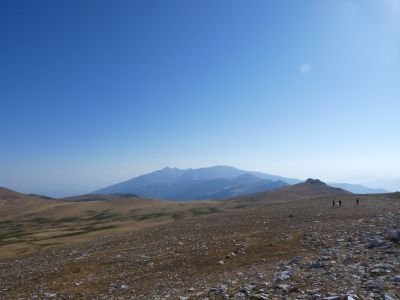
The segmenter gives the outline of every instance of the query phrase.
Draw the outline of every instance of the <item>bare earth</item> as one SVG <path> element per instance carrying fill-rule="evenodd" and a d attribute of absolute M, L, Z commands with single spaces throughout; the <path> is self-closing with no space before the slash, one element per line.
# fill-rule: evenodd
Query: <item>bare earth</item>
<path fill-rule="evenodd" d="M 20 210 L 10 199 L 20 197 L 22 202 L 27 201 L 23 196 L 8 195 L 8 202 L 0 201 L 0 299 L 248 299 L 400 299 L 400 224 L 400 194 L 356 196 L 352 194 L 329 192 L 322 196 L 304 185 L 294 188 L 218 202 L 181 203 L 138 199 L 112 199 L 112 201 L 70 202 L 61 203 L 42 199 L 43 203 L 35 208 L 35 214 Z M 343 201 L 343 207 L 331 208 L 331 202 L 339 199 Z M 360 206 L 355 205 L 355 198 L 360 198 Z M 29 201 L 36 201 L 30 196 Z"/>

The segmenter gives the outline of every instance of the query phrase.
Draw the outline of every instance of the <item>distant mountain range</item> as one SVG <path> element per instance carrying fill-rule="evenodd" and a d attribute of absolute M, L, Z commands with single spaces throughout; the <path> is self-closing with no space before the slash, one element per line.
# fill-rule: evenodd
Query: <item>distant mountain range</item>
<path fill-rule="evenodd" d="M 338 187 L 356 194 L 371 194 L 390 193 L 387 190 L 379 188 L 372 188 L 359 184 L 337 183 L 334 183 L 328 182 L 328 184 L 334 187 Z"/>
<path fill-rule="evenodd" d="M 286 185 L 290 182 L 296 182 L 296 179 L 285 178 L 278 176 L 253 172 L 248 172 L 231 167 L 221 166 L 196 169 L 188 169 L 166 168 L 147 174 L 95 191 L 94 194 L 136 194 L 143 197 L 176 200 L 220 199 L 275 189 Z"/>
<path fill-rule="evenodd" d="M 225 166 L 215 166 L 207 168 L 191 169 L 166 168 L 133 178 L 124 182 L 119 183 L 95 191 L 91 194 L 135 194 L 142 197 L 175 200 L 221 199 L 226 198 L 273 190 L 288 185 L 296 184 L 302 182 L 302 180 L 263 173 L 241 170 L 233 167 Z M 387 191 L 380 189 L 372 189 L 359 185 L 355 185 L 343 183 L 329 183 L 331 186 L 339 188 L 355 193 L 383 193 Z"/>

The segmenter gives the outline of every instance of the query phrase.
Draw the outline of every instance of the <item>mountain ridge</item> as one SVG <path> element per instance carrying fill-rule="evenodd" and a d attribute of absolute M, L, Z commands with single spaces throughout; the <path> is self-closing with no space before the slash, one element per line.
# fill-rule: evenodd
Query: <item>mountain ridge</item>
<path fill-rule="evenodd" d="M 214 166 L 209 168 L 189 169 L 182 169 L 166 167 L 162 169 L 127 180 L 92 192 L 92 194 L 118 194 L 133 193 L 143 197 L 157 198 L 173 200 L 188 200 L 211 199 L 218 199 L 252 193 L 277 188 L 288 184 L 288 182 L 297 182 L 297 179 L 285 178 L 280 176 L 255 172 L 250 172 L 227 166 Z"/>
<path fill-rule="evenodd" d="M 142 197 L 176 200 L 220 199 L 271 190 L 287 185 L 297 184 L 303 182 L 303 180 L 265 173 L 243 170 L 233 167 L 221 165 L 217 165 L 212 167 L 180 169 L 175 167 L 168 167 L 135 177 L 125 181 L 96 190 L 91 194 L 136 194 Z M 330 186 L 343 189 L 352 193 L 363 194 L 385 193 L 389 191 L 382 189 L 372 189 L 359 184 L 338 183 L 328 182 Z M 243 175 L 250 175 L 259 179 L 258 183 L 255 182 L 246 184 L 236 180 Z M 210 186 L 214 186 L 215 190 L 210 190 Z M 198 190 L 203 186 L 204 192 Z"/>

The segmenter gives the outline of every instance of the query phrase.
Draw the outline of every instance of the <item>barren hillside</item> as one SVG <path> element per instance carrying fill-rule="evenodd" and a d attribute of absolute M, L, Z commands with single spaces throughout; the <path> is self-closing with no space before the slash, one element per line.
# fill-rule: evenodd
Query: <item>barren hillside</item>
<path fill-rule="evenodd" d="M 38 212 L 34 217 L 48 218 L 30 229 L 26 226 L 33 221 L 24 216 L 19 220 L 1 222 L 0 298 L 9 299 L 132 299 L 329 299 L 396 299 L 400 294 L 399 275 L 400 271 L 399 216 L 400 202 L 397 194 L 374 195 L 355 195 L 331 188 L 319 182 L 310 181 L 303 184 L 265 193 L 225 201 L 184 203 L 158 201 L 134 198 L 123 199 L 115 196 L 97 201 L 52 203 L 53 208 L 46 206 L 41 216 Z M 331 201 L 341 199 L 344 206 L 332 208 Z M 46 236 L 52 230 L 65 232 L 64 236 Z M 91 216 L 87 211 L 96 211 Z M 360 205 L 356 206 L 357 197 Z"/>

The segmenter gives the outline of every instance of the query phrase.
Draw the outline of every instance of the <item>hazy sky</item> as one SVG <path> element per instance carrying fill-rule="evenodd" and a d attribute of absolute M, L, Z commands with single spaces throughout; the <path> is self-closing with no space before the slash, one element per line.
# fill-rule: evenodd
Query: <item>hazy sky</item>
<path fill-rule="evenodd" d="M 225 165 L 293 177 L 378 184 L 383 180 L 400 178 L 400 0 L 312 1 L 159 0 L 127 1 L 3 1 L 0 8 L 0 185 L 26 192 L 42 193 L 56 196 L 87 192 L 164 166 L 193 167 Z"/>

